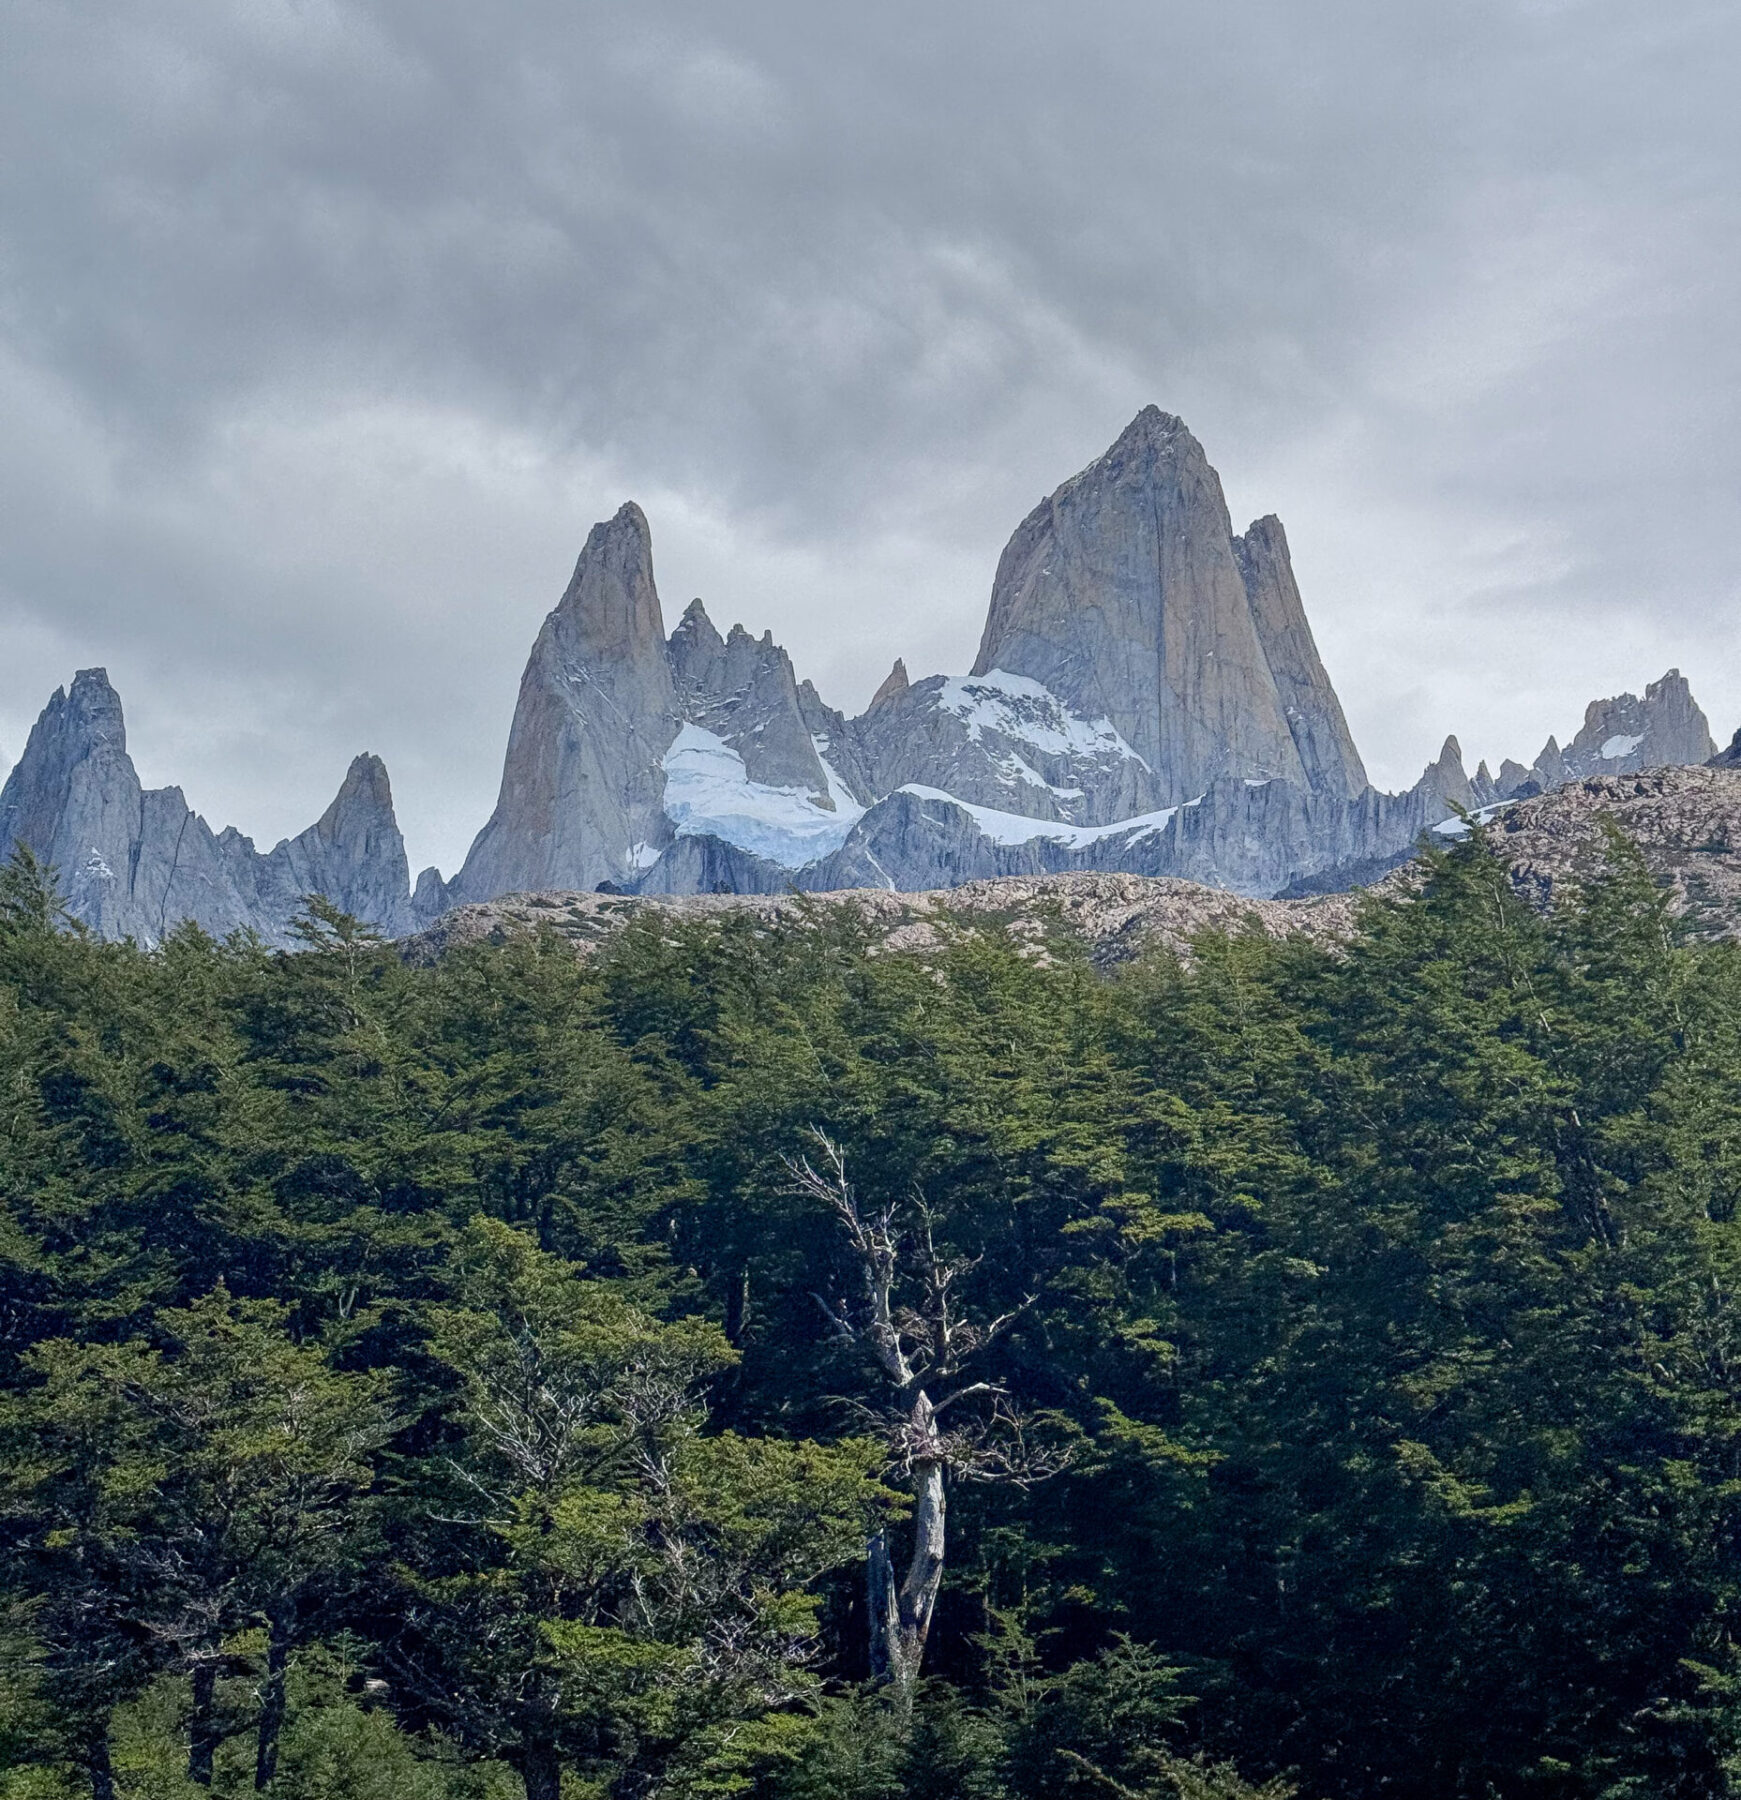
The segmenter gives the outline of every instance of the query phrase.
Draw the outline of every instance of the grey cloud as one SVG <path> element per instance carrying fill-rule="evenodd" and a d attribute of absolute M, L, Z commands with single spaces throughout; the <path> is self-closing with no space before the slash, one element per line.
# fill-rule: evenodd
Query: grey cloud
<path fill-rule="evenodd" d="M 18 0 L 0 90 L 0 397 L 13 424 L 0 451 L 0 747 L 12 754 L 48 689 L 81 662 L 110 664 L 143 765 L 210 813 L 271 838 L 314 817 L 355 749 L 385 754 L 414 845 L 451 866 L 488 808 L 520 661 L 589 524 L 632 494 L 648 509 L 669 609 L 700 590 L 717 616 L 770 627 L 839 702 L 861 703 L 898 651 L 918 670 L 970 657 L 998 548 L 1021 514 L 1152 399 L 1185 415 L 1224 474 L 1237 512 L 1284 514 L 1324 650 L 1374 774 L 1405 781 L 1453 728 L 1474 753 L 1529 755 L 1593 696 L 1683 665 L 1723 736 L 1741 704 L 1729 563 L 1738 483 L 1734 66 L 1741 26 L 1731 7 L 1366 0 L 875 6 L 528 0 L 510 9 L 329 0 L 149 0 L 100 10 Z"/>

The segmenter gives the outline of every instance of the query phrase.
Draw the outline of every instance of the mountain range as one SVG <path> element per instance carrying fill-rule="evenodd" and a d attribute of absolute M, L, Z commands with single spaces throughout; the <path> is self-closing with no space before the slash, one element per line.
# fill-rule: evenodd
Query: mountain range
<path fill-rule="evenodd" d="M 911 679 L 900 659 L 858 718 L 831 709 L 769 634 L 719 630 L 696 599 L 667 636 L 646 517 L 632 502 L 590 532 L 565 593 L 541 627 L 522 679 L 496 806 L 453 878 L 425 869 L 413 888 L 385 767 L 372 754 L 355 758 L 332 805 L 310 829 L 263 852 L 233 828 L 214 832 L 175 788 L 143 789 L 128 755 L 121 702 L 101 669 L 85 670 L 49 701 L 0 793 L 0 852 L 19 842 L 56 867 L 70 913 L 102 935 L 155 942 L 183 919 L 220 934 L 244 927 L 282 944 L 305 895 L 317 892 L 391 936 L 407 935 L 448 911 L 516 893 L 755 894 L 876 888 L 909 894 L 993 878 L 1100 872 L 1185 879 L 1253 898 L 1330 892 L 1379 877 L 1458 811 L 1502 806 L 1594 777 L 1708 762 L 1715 750 L 1705 719 L 1678 670 L 1634 694 L 1594 702 L 1564 748 L 1551 736 L 1535 761 L 1467 772 L 1455 737 L 1403 794 L 1372 788 L 1309 627 L 1280 520 L 1270 516 L 1235 534 L 1216 471 L 1180 419 L 1148 407 L 1096 461 L 1040 503 L 1018 527 L 999 561 L 979 652 L 969 673 Z"/>

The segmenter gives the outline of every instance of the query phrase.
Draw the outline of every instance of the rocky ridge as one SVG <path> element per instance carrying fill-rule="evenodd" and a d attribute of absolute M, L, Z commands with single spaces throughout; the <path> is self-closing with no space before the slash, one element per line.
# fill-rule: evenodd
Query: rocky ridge
<path fill-rule="evenodd" d="M 1552 793 L 1523 798 L 1495 810 L 1487 826 L 1521 893 L 1544 905 L 1568 885 L 1586 877 L 1603 850 L 1602 821 L 1609 821 L 1636 843 L 1653 875 L 1668 891 L 1672 909 L 1701 934 L 1741 939 L 1741 767 L 1720 764 L 1662 768 L 1621 775 L 1601 774 L 1570 783 Z M 1454 835 L 1456 827 L 1441 827 L 1442 835 Z"/>
<path fill-rule="evenodd" d="M 263 853 L 234 827 L 215 832 L 189 808 L 179 787 L 144 790 L 128 753 L 122 703 L 102 669 L 87 669 L 52 697 L 0 792 L 0 846 L 22 842 L 56 870 L 69 913 L 102 936 L 156 944 L 176 923 L 191 921 L 219 937 L 247 927 L 273 944 L 292 944 L 288 926 L 309 893 L 319 893 L 391 937 L 417 923 L 409 895 L 408 867 L 384 764 L 368 753 L 355 758 L 334 801 L 313 827 Z"/>
<path fill-rule="evenodd" d="M 1205 930 L 1257 929 L 1276 937 L 1302 932 L 1316 940 L 1335 940 L 1351 929 L 1356 897 L 1344 894 L 1303 901 L 1251 901 L 1220 890 L 1168 878 L 1076 874 L 982 880 L 928 893 L 898 894 L 879 888 L 777 896 L 704 894 L 676 896 L 634 896 L 552 892 L 513 895 L 456 909 L 402 943 L 402 954 L 419 964 L 472 944 L 548 931 L 583 957 L 594 953 L 634 919 L 651 915 L 683 920 L 749 918 L 766 930 L 799 929 L 845 911 L 864 923 L 880 950 L 919 954 L 939 948 L 952 924 L 1001 929 L 1029 954 L 1044 955 L 1050 934 L 1060 931 L 1086 944 L 1095 963 L 1109 967 L 1157 946 L 1188 955 L 1192 939 Z"/>
<path fill-rule="evenodd" d="M 1549 791 L 1593 775 L 1637 773 L 1642 770 L 1705 763 L 1716 751 L 1706 720 L 1679 669 L 1671 669 L 1658 681 L 1648 685 L 1643 699 L 1630 693 L 1589 703 L 1581 729 L 1563 750 L 1552 735 L 1529 770 L 1507 758 L 1497 780 L 1479 780 L 1474 784 L 1477 803 Z"/>
<path fill-rule="evenodd" d="M 922 953 L 939 947 L 951 923 L 1003 930 L 1023 949 L 1042 955 L 1051 933 L 1061 932 L 1083 943 L 1098 966 L 1109 967 L 1156 948 L 1187 956 L 1201 931 L 1253 929 L 1275 938 L 1297 934 L 1319 944 L 1340 941 L 1353 929 L 1361 896 L 1355 891 L 1291 900 L 1241 898 L 1222 889 L 1164 877 L 1077 873 L 978 880 L 935 891 L 903 894 L 877 887 L 812 894 L 635 896 L 566 891 L 519 894 L 457 909 L 403 942 L 403 954 L 421 963 L 467 945 L 544 931 L 589 956 L 634 919 L 650 914 L 688 920 L 748 917 L 765 929 L 799 929 L 844 909 L 862 921 L 884 951 Z M 1603 851 L 1602 821 L 1611 820 L 1638 844 L 1652 873 L 1669 891 L 1672 909 L 1702 935 L 1741 939 L 1741 767 L 1683 767 L 1623 776 L 1593 776 L 1557 792 L 1502 805 L 1485 824 L 1521 895 L 1542 907 L 1591 874 Z M 1405 864 L 1369 891 L 1393 897 L 1407 896 L 1415 876 Z M 1449 841 L 1469 828 L 1455 819 L 1439 835 Z"/>
<path fill-rule="evenodd" d="M 867 886 L 919 892 L 981 879 L 1115 871 L 1198 880 L 1257 897 L 1371 877 L 1405 857 L 1421 831 L 1456 808 L 1500 797 L 1484 769 L 1472 784 L 1453 741 L 1405 795 L 1372 790 L 1309 629 L 1280 521 L 1268 516 L 1235 536 L 1216 473 L 1181 420 L 1149 407 L 1102 456 L 1028 515 L 1002 556 L 973 673 L 912 678 L 900 660 L 856 720 L 829 709 L 768 634 L 720 633 L 695 601 L 664 644 L 645 519 L 631 507 L 594 532 L 526 670 L 497 811 L 451 886 L 419 885 L 423 909 L 511 890 L 607 888 L 646 893 L 826 891 Z M 640 695 L 630 739 L 622 706 L 599 697 Z M 581 640 L 585 650 L 557 656 L 552 645 Z"/>
<path fill-rule="evenodd" d="M 591 530 L 560 601 L 543 622 L 522 678 L 495 809 L 451 882 L 426 869 L 411 892 L 384 767 L 359 758 L 332 810 L 311 830 L 263 855 L 236 831 L 211 832 L 174 789 L 143 791 L 126 755 L 119 699 L 97 671 L 53 699 L 0 795 L 0 853 L 16 838 L 58 867 L 73 914 L 103 934 L 155 941 L 181 917 L 221 932 L 243 924 L 280 943 L 304 894 L 317 891 L 393 932 L 505 894 L 600 890 L 648 895 L 925 892 L 989 881 L 1127 875 L 1213 886 L 1249 900 L 1309 896 L 1376 880 L 1408 858 L 1422 833 L 1467 809 L 1526 799 L 1569 783 L 1710 757 L 1707 723 L 1677 670 L 1644 691 L 1595 702 L 1565 749 L 1552 737 L 1533 763 L 1467 772 L 1455 737 L 1403 794 L 1372 788 L 1308 626 L 1281 523 L 1271 515 L 1234 534 L 1217 474 L 1182 420 L 1146 407 L 1106 452 L 1032 510 L 1003 551 L 973 672 L 912 678 L 899 659 L 860 717 L 831 709 L 771 637 L 734 625 L 723 636 L 697 599 L 666 636 L 647 518 L 631 503 Z"/>

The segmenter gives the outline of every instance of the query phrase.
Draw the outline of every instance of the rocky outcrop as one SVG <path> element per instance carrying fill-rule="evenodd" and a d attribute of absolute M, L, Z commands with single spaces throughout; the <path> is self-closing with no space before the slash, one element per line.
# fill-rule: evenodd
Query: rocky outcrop
<path fill-rule="evenodd" d="M 693 922 L 749 917 L 768 930 L 804 930 L 841 911 L 857 918 L 886 952 L 923 955 L 942 947 L 950 925 L 965 925 L 1004 935 L 1026 954 L 1044 960 L 1061 937 L 1086 946 L 1095 964 L 1108 968 L 1157 948 L 1187 956 L 1203 931 L 1256 929 L 1274 937 L 1298 935 L 1334 943 L 1352 930 L 1355 906 L 1345 894 L 1305 902 L 1249 901 L 1200 884 L 1130 875 L 1074 874 L 978 880 L 936 892 L 900 894 L 872 888 L 801 897 L 712 894 L 618 896 L 561 892 L 518 894 L 456 909 L 402 945 L 406 960 L 425 965 L 454 950 L 544 931 L 585 957 L 609 943 L 630 921 L 651 913 Z"/>
<path fill-rule="evenodd" d="M 497 805 L 448 891 L 450 900 L 464 902 L 518 889 L 546 887 L 591 888 L 604 881 L 626 884 L 642 874 L 674 835 L 664 813 L 664 756 L 675 741 L 681 721 L 652 566 L 650 531 L 642 511 L 631 502 L 590 532 L 566 592 L 544 622 L 521 683 Z"/>
<path fill-rule="evenodd" d="M 366 753 L 355 757 L 333 802 L 318 821 L 299 836 L 279 844 L 265 857 L 257 886 L 256 912 L 273 919 L 292 916 L 306 894 L 322 894 L 356 917 L 398 935 L 411 928 L 420 915 L 409 892 L 409 870 L 404 843 L 397 824 L 387 770 L 380 757 Z"/>
<path fill-rule="evenodd" d="M 1634 773 L 1639 770 L 1704 763 L 1716 750 L 1706 718 L 1678 669 L 1671 669 L 1659 680 L 1648 685 L 1642 699 L 1630 693 L 1589 703 L 1580 732 L 1563 750 L 1552 735 L 1528 771 L 1509 759 L 1502 764 L 1496 797 L 1527 797 L 1528 792 L 1546 792 L 1593 775 Z"/>
<path fill-rule="evenodd" d="M 771 632 L 756 640 L 738 623 L 723 640 L 698 599 L 692 602 L 669 641 L 669 656 L 680 718 L 712 733 L 740 755 L 748 779 L 763 786 L 798 789 L 824 810 L 834 810 L 828 778 L 805 720 L 792 663 L 784 650 L 774 644 Z"/>
<path fill-rule="evenodd" d="M 631 506 L 593 531 L 564 600 L 546 622 L 525 675 L 496 813 L 452 884 L 427 871 L 416 889 L 420 914 L 510 889 L 605 887 L 646 893 L 823 891 L 861 885 L 909 891 L 983 878 L 1117 869 L 1213 883 L 1249 897 L 1371 879 L 1406 859 L 1423 830 L 1528 785 L 1554 786 L 1581 767 L 1587 740 L 1612 759 L 1623 726 L 1628 754 L 1685 755 L 1703 728 L 1678 677 L 1592 711 L 1570 762 L 1552 743 L 1536 770 L 1466 773 L 1454 738 L 1405 795 L 1372 791 L 1306 618 L 1281 521 L 1269 515 L 1235 537 L 1216 473 L 1181 420 L 1149 407 L 1102 456 L 1033 511 L 1003 552 L 974 673 L 912 680 L 900 659 L 856 720 L 830 709 L 774 642 L 736 626 L 723 638 L 696 600 L 664 643 L 646 520 Z"/>
<path fill-rule="evenodd" d="M 155 944 L 176 925 L 189 920 L 218 936 L 248 928 L 275 945 L 294 943 L 287 927 L 314 892 L 388 935 L 400 935 L 419 922 L 411 904 L 404 846 L 395 819 L 386 770 L 378 758 L 366 754 L 355 759 L 334 802 L 314 827 L 264 854 L 232 827 L 215 834 L 187 805 L 179 788 L 143 790 L 128 752 L 122 704 L 102 669 L 87 669 L 51 698 L 0 795 L 0 854 L 21 843 L 54 869 L 69 914 L 102 936 Z"/>
<path fill-rule="evenodd" d="M 1284 528 L 1277 517 L 1268 514 L 1232 542 L 1258 635 L 1310 790 L 1343 798 L 1354 798 L 1368 787 L 1365 771 L 1310 629 L 1293 572 Z"/>
<path fill-rule="evenodd" d="M 1741 938 L 1741 767 L 1692 766 L 1653 769 L 1625 775 L 1597 775 L 1579 779 L 1552 793 L 1523 798 L 1497 809 L 1488 827 L 1495 849 L 1511 866 L 1514 886 L 1535 904 L 1548 904 L 1569 885 L 1586 881 L 1598 870 L 1606 847 L 1601 826 L 1611 821 L 1632 841 L 1667 894 L 1671 908 L 1696 935 Z"/>
<path fill-rule="evenodd" d="M 1372 790 L 1306 619 L 1281 522 L 1269 515 L 1235 537 L 1215 471 L 1181 421 L 1149 407 L 1102 456 L 1028 515 L 1002 555 L 974 673 L 911 678 L 900 659 L 857 719 L 830 708 L 772 638 L 735 625 L 722 637 L 697 599 L 665 638 L 647 521 L 632 503 L 590 532 L 563 598 L 543 622 L 522 680 L 496 808 L 454 879 L 425 869 L 411 896 L 384 768 L 362 757 L 320 823 L 262 857 L 235 831 L 212 835 L 172 788 L 144 794 L 126 757 L 118 703 L 97 671 L 54 700 L 4 791 L 0 825 L 60 862 L 78 914 L 106 934 L 157 938 L 181 917 L 224 931 L 244 922 L 279 935 L 302 892 L 325 891 L 349 910 L 392 928 L 512 891 L 773 894 L 863 887 L 913 893 L 971 881 L 1117 872 L 1206 883 L 1244 897 L 1318 893 L 1378 879 L 1461 816 L 1588 778 L 1710 757 L 1709 730 L 1678 670 L 1635 695 L 1595 703 L 1565 750 L 1552 737 L 1535 763 L 1467 772 L 1455 737 L 1405 794 Z"/>
<path fill-rule="evenodd" d="M 1257 606 L 1236 547 L 1218 477 L 1182 421 L 1150 406 L 1101 458 L 1039 505 L 1019 527 L 1000 561 L 974 675 L 1001 670 L 1040 682 L 1080 719 L 1106 719 L 1154 774 L 1156 805 L 1174 804 L 1200 795 L 1219 778 L 1284 779 L 1314 792 L 1324 781 L 1343 796 L 1363 785 L 1340 712 L 1310 646 L 1285 561 L 1285 540 L 1261 521 L 1243 544 Z M 1272 648 L 1284 668 L 1281 685 L 1269 660 Z M 1312 762 L 1303 759 L 1291 706 Z"/>
<path fill-rule="evenodd" d="M 981 677 L 932 676 L 889 692 L 848 728 L 855 759 L 877 794 L 887 795 L 911 783 L 941 789 L 969 803 L 1043 820 L 1093 825 L 1134 815 L 1159 805 L 1155 775 L 1107 719 L 1079 718 L 1038 681 L 997 669 Z"/>
<path fill-rule="evenodd" d="M 897 657 L 889 674 L 880 685 L 872 697 L 866 712 L 873 712 L 883 703 L 896 697 L 908 689 L 910 682 L 904 659 Z"/>
<path fill-rule="evenodd" d="M 1201 931 L 1254 929 L 1334 944 L 1356 928 L 1355 896 L 1343 892 L 1309 899 L 1250 899 L 1204 884 L 1128 873 L 1074 872 L 979 879 L 929 892 L 895 892 L 873 886 L 797 897 L 779 894 L 620 896 L 551 892 L 514 895 L 455 910 L 402 946 L 407 959 L 424 963 L 465 945 L 544 930 L 588 956 L 649 909 L 690 921 L 749 916 L 768 929 L 804 931 L 839 908 L 858 918 L 885 951 L 924 955 L 940 947 L 951 922 L 1005 934 L 1027 953 L 1044 957 L 1060 935 L 1086 945 L 1094 962 L 1108 967 L 1155 947 L 1189 957 Z M 1520 895 L 1542 907 L 1597 873 L 1604 850 L 1602 823 L 1611 819 L 1631 838 L 1691 930 L 1710 937 L 1741 938 L 1741 768 L 1682 767 L 1629 776 L 1592 777 L 1557 792 L 1503 805 L 1487 830 Z M 1386 878 L 1379 891 L 1400 899 L 1415 891 L 1416 872 L 1403 867 Z"/>

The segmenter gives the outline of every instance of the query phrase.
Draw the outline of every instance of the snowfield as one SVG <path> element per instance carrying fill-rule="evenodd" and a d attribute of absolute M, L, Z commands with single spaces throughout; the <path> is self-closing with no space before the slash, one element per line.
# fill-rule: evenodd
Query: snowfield
<path fill-rule="evenodd" d="M 819 807 L 805 789 L 766 786 L 749 779 L 742 757 L 719 737 L 694 724 L 685 724 L 662 761 L 666 779 L 664 810 L 679 836 L 711 835 L 788 868 L 800 868 L 838 850 L 864 813 L 823 760 L 835 811 Z"/>
<path fill-rule="evenodd" d="M 1108 838 L 1127 835 L 1132 843 L 1162 831 L 1181 808 L 1172 807 L 1097 826 L 1080 826 L 1009 813 L 962 801 L 944 791 L 910 783 L 898 791 L 932 802 L 946 803 L 967 814 L 985 836 L 1000 845 L 1015 846 L 1041 838 L 1079 849 Z M 1200 798 L 1183 804 L 1190 806 L 1199 805 Z"/>
<path fill-rule="evenodd" d="M 973 741 L 980 741 L 986 729 L 1025 744 L 1043 754 L 1130 760 L 1148 766 L 1106 718 L 1090 722 L 1072 714 L 1060 699 L 1038 681 L 995 669 L 983 676 L 945 677 L 937 707 L 966 723 Z M 1046 785 L 1030 772 L 1037 785 Z"/>

